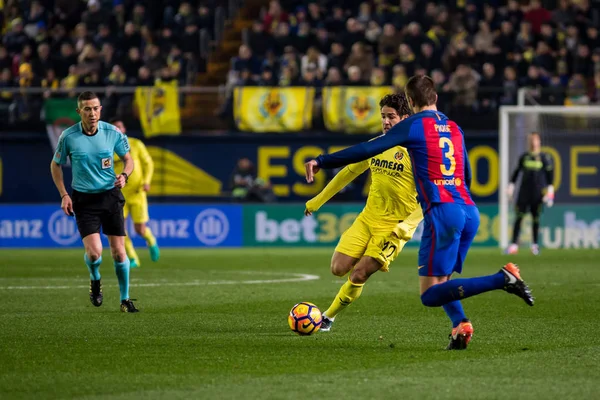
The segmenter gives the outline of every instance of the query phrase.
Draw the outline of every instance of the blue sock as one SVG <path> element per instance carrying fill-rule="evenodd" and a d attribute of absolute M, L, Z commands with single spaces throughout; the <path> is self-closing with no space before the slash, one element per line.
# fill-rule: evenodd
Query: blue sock
<path fill-rule="evenodd" d="M 442 306 L 444 310 L 448 316 L 451 320 L 453 325 L 453 328 L 458 326 L 463 320 L 467 319 L 460 301 L 453 301 Z"/>
<path fill-rule="evenodd" d="M 129 259 L 125 256 L 125 261 L 121 262 L 114 261 L 114 265 L 116 274 L 118 279 L 120 294 L 121 301 L 129 298 L 129 281 L 130 263 Z"/>
<path fill-rule="evenodd" d="M 458 279 L 454 279 L 432 286 L 421 295 L 422 302 L 425 306 L 432 307 L 437 307 L 442 306 L 456 300 L 464 299 L 489 291 L 501 289 L 505 286 L 505 274 L 501 271 L 493 275 L 481 277 Z"/>
<path fill-rule="evenodd" d="M 91 280 L 100 280 L 101 276 L 99 272 L 99 268 L 102 261 L 102 257 L 100 256 L 97 260 L 93 262 L 88 258 L 87 253 L 84 253 L 84 260 L 87 267 L 89 271 Z"/>

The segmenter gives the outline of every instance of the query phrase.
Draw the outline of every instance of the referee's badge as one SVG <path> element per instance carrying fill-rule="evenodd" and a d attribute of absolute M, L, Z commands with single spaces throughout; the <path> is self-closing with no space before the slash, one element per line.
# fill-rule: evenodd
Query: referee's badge
<path fill-rule="evenodd" d="M 112 157 L 107 157 L 109 158 L 102 158 L 102 169 L 108 169 L 112 167 Z"/>

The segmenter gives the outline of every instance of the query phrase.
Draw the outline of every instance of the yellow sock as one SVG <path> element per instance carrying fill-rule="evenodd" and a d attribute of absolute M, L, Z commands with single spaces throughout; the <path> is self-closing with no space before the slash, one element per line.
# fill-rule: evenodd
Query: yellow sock
<path fill-rule="evenodd" d="M 139 258 L 136 252 L 131 239 L 129 236 L 125 236 L 125 247 L 128 258 L 133 259 L 135 259 L 138 263 L 139 265 Z"/>
<path fill-rule="evenodd" d="M 356 284 L 350 281 L 349 277 L 347 282 L 343 284 L 335 298 L 329 308 L 324 313 L 328 318 L 332 319 L 340 312 L 344 309 L 360 296 L 363 289 L 364 284 Z"/>
<path fill-rule="evenodd" d="M 142 236 L 146 241 L 147 245 L 150 247 L 155 245 L 156 243 L 156 239 L 153 234 L 150 228 L 148 227 L 146 227 Z"/>

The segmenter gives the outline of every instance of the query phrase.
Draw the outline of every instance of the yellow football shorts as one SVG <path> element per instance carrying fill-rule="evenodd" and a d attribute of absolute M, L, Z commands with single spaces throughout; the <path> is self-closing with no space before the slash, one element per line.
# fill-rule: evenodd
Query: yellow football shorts
<path fill-rule="evenodd" d="M 384 272 L 388 272 L 390 263 L 394 260 L 405 245 L 406 241 L 399 239 L 393 232 L 393 228 L 397 225 L 383 224 L 374 226 L 369 224 L 360 214 L 351 226 L 342 235 L 334 251 L 336 251 L 351 257 L 359 259 L 364 256 L 372 257 L 378 261 L 381 265 L 380 271 Z"/>
<path fill-rule="evenodd" d="M 130 195 L 124 193 L 126 202 L 124 208 L 124 218 L 125 220 L 130 214 L 134 223 L 144 223 L 148 222 L 149 218 L 147 198 L 146 192 L 142 192 L 144 191 Z"/>

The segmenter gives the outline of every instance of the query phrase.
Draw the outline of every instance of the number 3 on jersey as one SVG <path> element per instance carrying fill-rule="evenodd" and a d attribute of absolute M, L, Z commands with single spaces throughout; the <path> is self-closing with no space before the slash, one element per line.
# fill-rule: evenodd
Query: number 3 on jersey
<path fill-rule="evenodd" d="M 449 176 L 453 175 L 455 171 L 456 163 L 454 156 L 454 146 L 450 138 L 446 137 L 441 137 L 439 140 L 439 147 L 443 152 L 443 161 L 440 165 L 440 168 L 442 175 Z M 451 166 L 447 167 L 447 159 L 449 162 Z"/>

